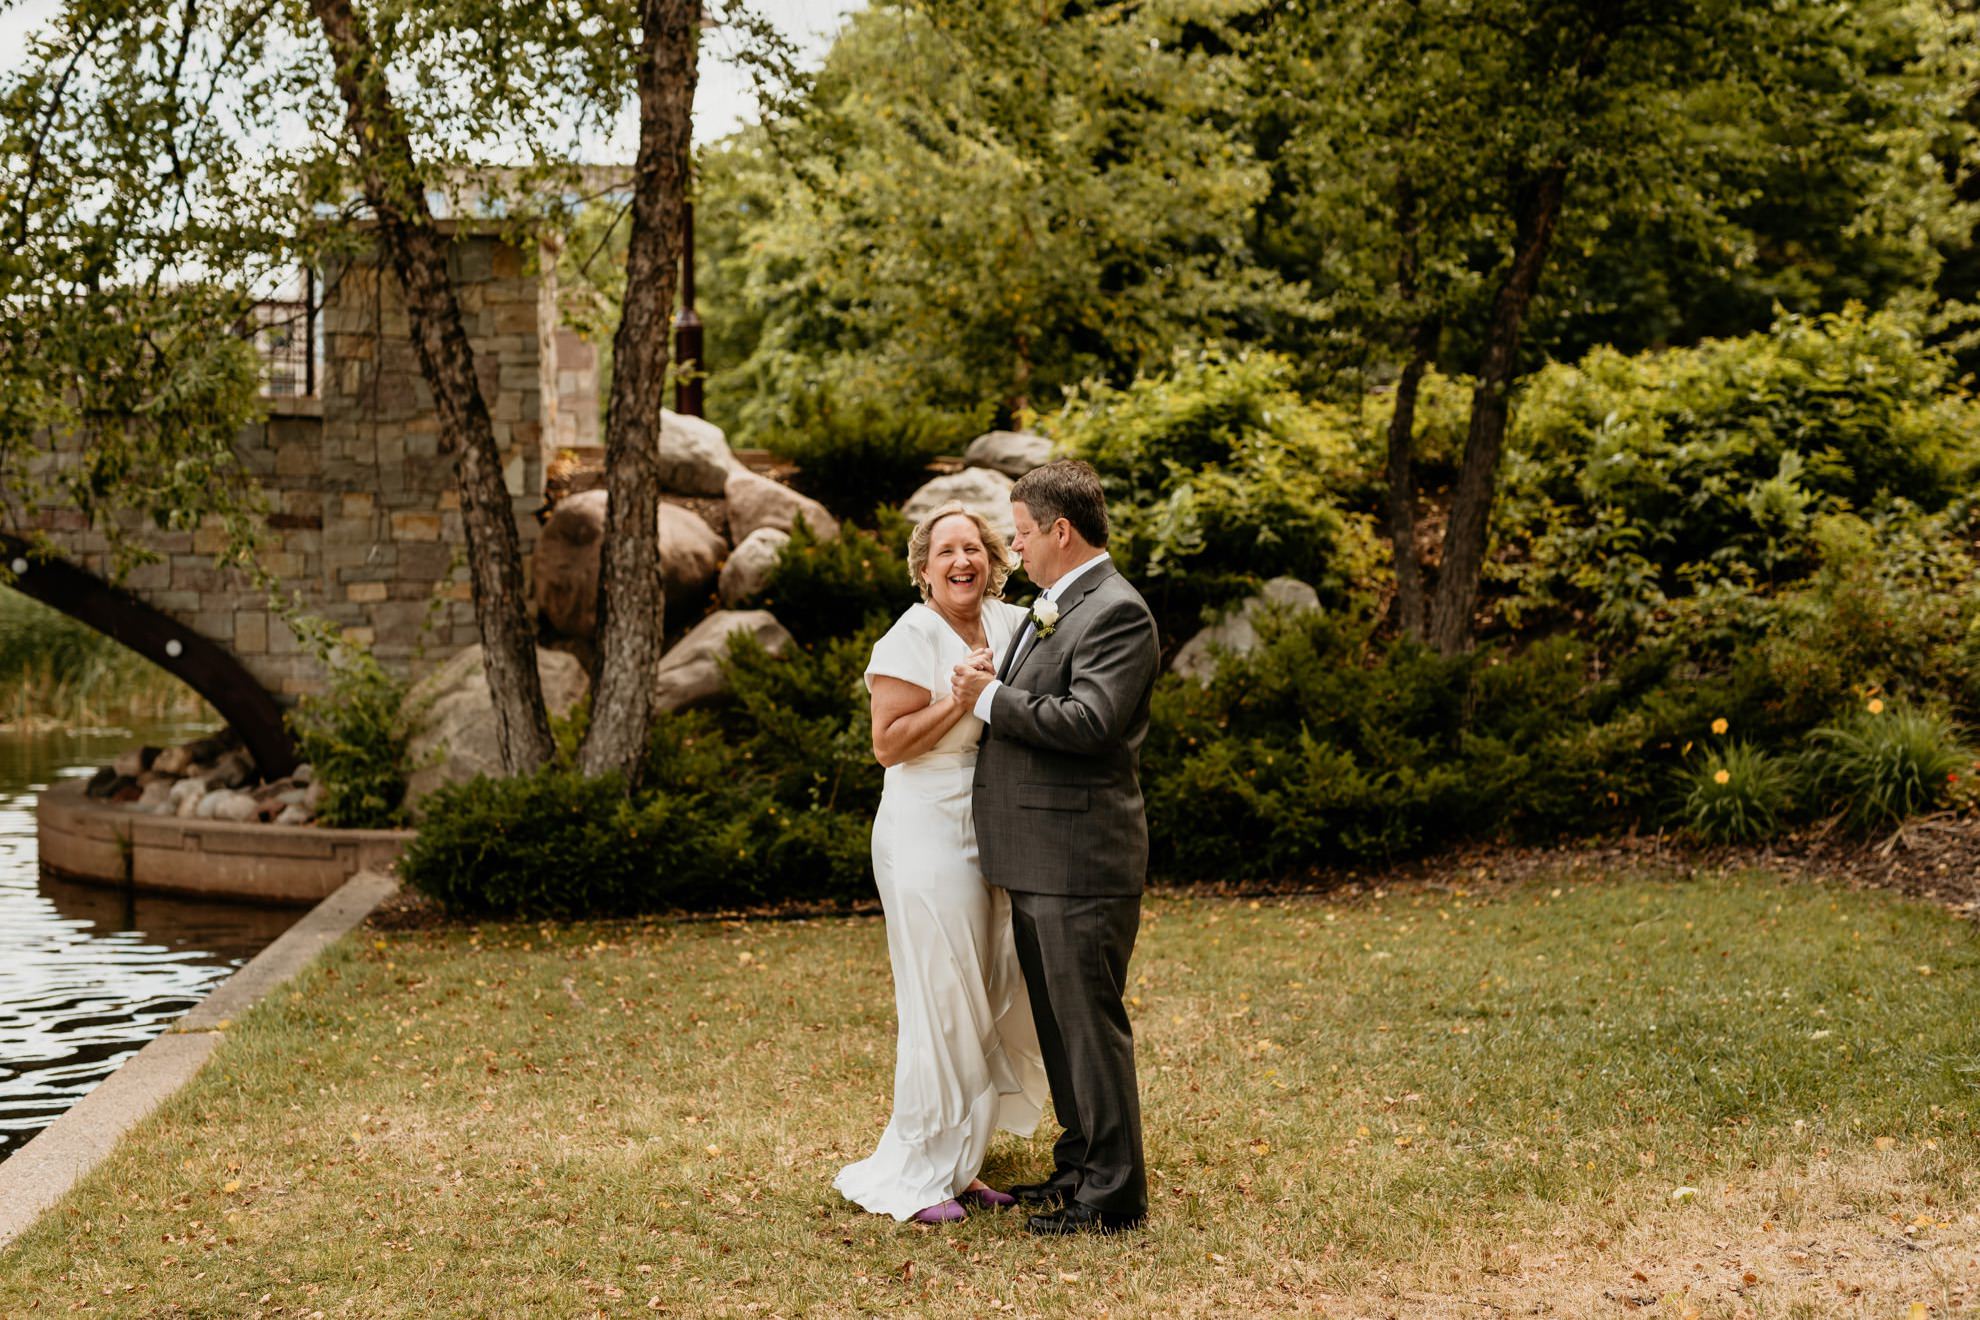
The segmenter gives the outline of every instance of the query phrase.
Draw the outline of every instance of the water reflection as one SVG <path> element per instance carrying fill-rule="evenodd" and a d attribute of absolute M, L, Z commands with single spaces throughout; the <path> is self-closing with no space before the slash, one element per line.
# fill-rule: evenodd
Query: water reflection
<path fill-rule="evenodd" d="M 289 926 L 299 911 L 192 900 L 79 884 L 41 875 L 36 850 L 33 810 L 35 791 L 56 779 L 91 774 L 97 765 L 140 740 L 161 744 L 194 736 L 203 729 L 169 728 L 0 737 L 0 1157 L 22 1144 Z"/>

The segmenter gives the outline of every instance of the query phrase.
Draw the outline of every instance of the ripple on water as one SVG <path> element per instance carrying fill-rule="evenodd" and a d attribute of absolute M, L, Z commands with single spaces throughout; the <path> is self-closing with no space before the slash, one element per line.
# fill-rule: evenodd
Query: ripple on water
<path fill-rule="evenodd" d="M 294 922 L 299 910 L 174 899 L 60 880 L 40 873 L 33 816 L 35 792 L 53 780 L 87 774 L 137 737 L 120 732 L 110 737 L 0 737 L 0 1158 L 23 1144 Z M 164 730 L 154 741 L 186 736 L 185 730 Z"/>

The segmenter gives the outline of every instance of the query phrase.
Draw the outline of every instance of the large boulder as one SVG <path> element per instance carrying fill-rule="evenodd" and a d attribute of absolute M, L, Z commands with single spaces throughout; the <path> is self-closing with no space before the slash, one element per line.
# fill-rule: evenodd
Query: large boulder
<path fill-rule="evenodd" d="M 820 540 L 836 539 L 839 531 L 838 522 L 821 504 L 786 486 L 745 469 L 739 469 L 731 474 L 725 486 L 731 536 L 738 545 L 757 530 L 768 527 L 788 533 L 792 531 L 798 518 L 802 517 L 815 537 Z"/>
<path fill-rule="evenodd" d="M 258 820 L 260 815 L 259 805 L 251 794 L 235 790 L 224 790 L 215 800 L 211 812 L 212 819 L 240 823 L 248 823 Z"/>
<path fill-rule="evenodd" d="M 498 777 L 503 774 L 495 718 L 480 645 L 468 647 L 412 688 L 403 707 L 403 717 L 412 730 L 409 746 L 408 806 L 416 812 L 422 799 L 444 784 L 461 782 L 483 773 Z M 578 658 L 557 651 L 538 650 L 537 663 L 546 704 L 552 713 L 564 716 L 587 693 L 588 679 Z M 314 810 L 320 795 L 319 785 L 313 781 L 303 804 Z"/>
<path fill-rule="evenodd" d="M 1055 457 L 1053 441 L 1044 436 L 1031 432 L 992 431 L 978 437 L 970 443 L 963 456 L 967 467 L 992 469 L 1015 479 L 1051 461 Z"/>
<path fill-rule="evenodd" d="M 153 760 L 150 768 L 158 773 L 177 777 L 185 774 L 194 761 L 193 753 L 185 746 L 174 746 L 163 749 Z"/>
<path fill-rule="evenodd" d="M 664 489 L 686 495 L 721 496 L 730 475 L 741 466 L 731 450 L 721 429 L 706 420 L 663 410 L 659 454 L 660 479 Z"/>
<path fill-rule="evenodd" d="M 1245 655 L 1254 650 L 1260 640 L 1255 621 L 1262 612 L 1274 608 L 1291 613 L 1316 612 L 1321 606 L 1314 588 L 1294 578 L 1283 577 L 1268 581 L 1257 595 L 1248 598 L 1213 624 L 1196 634 L 1179 649 L 1171 663 L 1171 670 L 1207 685 L 1215 674 L 1219 654 Z"/>
<path fill-rule="evenodd" d="M 730 554 L 719 575 L 718 593 L 723 606 L 731 608 L 761 593 L 773 574 L 782 551 L 791 539 L 789 533 L 770 527 L 762 527 L 750 533 Z"/>
<path fill-rule="evenodd" d="M 663 581 L 667 607 L 677 615 L 682 612 L 698 617 L 716 585 L 719 572 L 730 551 L 729 543 L 695 512 L 675 504 L 662 503 L 660 528 Z"/>
<path fill-rule="evenodd" d="M 190 818 L 194 815 L 199 803 L 207 791 L 202 780 L 187 778 L 174 781 L 167 795 L 167 811 L 160 814 L 173 814 L 177 816 Z"/>
<path fill-rule="evenodd" d="M 918 489 L 902 507 L 902 512 L 909 520 L 917 522 L 947 502 L 958 501 L 979 513 L 1008 540 L 1016 534 L 1010 504 L 1010 492 L 1014 484 L 1012 478 L 992 468 L 972 467 L 960 472 L 935 478 Z"/>
<path fill-rule="evenodd" d="M 599 565 L 607 506 L 607 494 L 599 489 L 570 496 L 558 504 L 545 525 L 534 556 L 533 588 L 538 618 L 549 631 L 566 638 L 589 639 L 595 636 Z M 663 501 L 659 521 L 663 578 L 668 609 L 700 614 L 729 548 L 723 538 L 693 511 Z"/>
<path fill-rule="evenodd" d="M 173 793 L 179 781 L 160 777 L 142 785 L 139 799 L 131 805 L 137 810 L 153 814 L 165 814 L 174 810 Z"/>
<path fill-rule="evenodd" d="M 715 700 L 726 693 L 727 685 L 720 664 L 733 635 L 749 633 L 771 654 L 779 654 L 793 642 L 791 636 L 768 611 L 720 610 L 708 616 L 664 654 L 661 660 L 655 692 L 655 706 L 662 711 L 676 711 Z"/>

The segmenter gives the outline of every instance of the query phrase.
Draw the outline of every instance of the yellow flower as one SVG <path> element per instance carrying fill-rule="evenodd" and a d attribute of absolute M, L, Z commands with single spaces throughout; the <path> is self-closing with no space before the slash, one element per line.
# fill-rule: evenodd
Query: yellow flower
<path fill-rule="evenodd" d="M 1884 703 L 1881 698 L 1874 698 L 1869 701 L 1867 708 L 1870 713 L 1874 715 L 1883 713 L 1884 707 Z"/>
<path fill-rule="evenodd" d="M 1727 719 L 1722 717 L 1716 719 L 1712 722 L 1711 729 L 1712 733 L 1716 735 L 1723 735 L 1728 731 L 1729 723 Z"/>
<path fill-rule="evenodd" d="M 1731 776 L 1728 770 L 1722 768 L 1715 772 L 1713 778 L 1716 783 L 1722 785 L 1727 784 L 1730 780 Z"/>

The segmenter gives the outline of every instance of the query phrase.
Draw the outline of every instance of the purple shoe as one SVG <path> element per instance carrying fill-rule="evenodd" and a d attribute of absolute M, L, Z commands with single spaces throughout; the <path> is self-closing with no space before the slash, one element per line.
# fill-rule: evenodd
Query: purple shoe
<path fill-rule="evenodd" d="M 977 1189 L 967 1190 L 959 1194 L 957 1199 L 968 1207 L 985 1210 L 1005 1210 L 1017 1204 L 1017 1198 L 1008 1194 L 988 1187 Z"/>
<path fill-rule="evenodd" d="M 936 1225 L 958 1221 L 966 1218 L 966 1211 L 961 1203 L 954 1198 L 916 1212 L 910 1217 L 912 1222 L 930 1225 Z"/>

